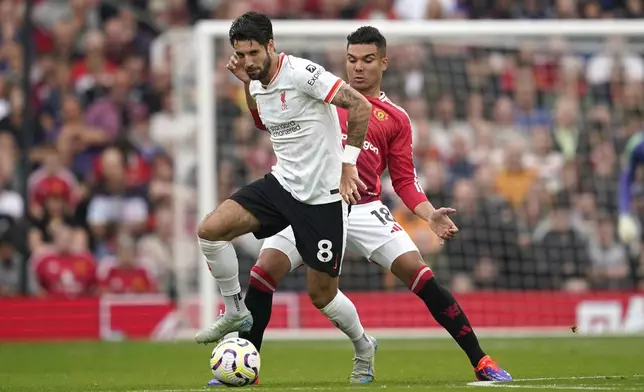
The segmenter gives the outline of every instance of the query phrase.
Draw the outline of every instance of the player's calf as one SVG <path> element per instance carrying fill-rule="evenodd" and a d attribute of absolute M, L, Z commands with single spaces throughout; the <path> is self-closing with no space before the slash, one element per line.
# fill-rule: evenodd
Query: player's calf
<path fill-rule="evenodd" d="M 230 332 L 249 330 L 252 324 L 252 316 L 243 303 L 238 275 L 238 260 L 235 250 L 230 241 L 238 236 L 260 229 L 260 223 L 253 215 L 236 202 L 231 200 L 227 200 L 214 211 L 203 219 L 199 227 L 198 234 L 200 247 L 207 261 L 208 267 L 220 290 L 226 307 L 225 315 L 208 328 L 198 333 L 194 339 L 199 343 L 208 343 L 218 341 Z"/>
<path fill-rule="evenodd" d="M 408 252 L 396 258 L 391 267 L 391 272 L 408 285 L 409 289 L 423 301 L 434 318 L 442 327 L 446 329 L 468 356 L 472 365 L 476 368 L 486 355 L 482 350 L 471 325 L 464 312 L 449 290 L 442 286 L 435 277 L 433 272 L 423 261 L 419 252 Z"/>
<path fill-rule="evenodd" d="M 286 276 L 291 269 L 291 263 L 287 255 L 280 250 L 269 248 L 261 249 L 256 265 L 251 269 L 250 276 L 249 285 L 244 302 L 247 308 L 251 313 L 253 317 L 253 325 L 249 332 L 240 333 L 240 337 L 247 339 L 260 351 L 264 333 L 269 323 L 272 309 L 273 294 L 277 288 L 278 283 Z"/>

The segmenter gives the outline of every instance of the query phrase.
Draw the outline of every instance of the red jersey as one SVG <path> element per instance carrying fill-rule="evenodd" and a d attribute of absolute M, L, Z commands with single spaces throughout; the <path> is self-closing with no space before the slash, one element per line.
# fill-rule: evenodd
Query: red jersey
<path fill-rule="evenodd" d="M 418 204 L 427 200 L 424 192 L 418 181 L 413 161 L 412 144 L 412 133 L 410 120 L 406 112 L 400 107 L 391 102 L 382 92 L 379 97 L 366 97 L 372 105 L 372 114 L 368 126 L 368 130 L 362 152 L 359 156 L 356 164 L 360 178 L 367 187 L 367 191 L 361 191 L 361 199 L 357 204 L 363 204 L 378 200 L 381 196 L 381 175 L 388 167 L 394 189 L 409 209 L 413 211 Z M 343 135 L 343 145 L 346 145 L 347 121 L 347 109 L 338 108 L 338 112 Z"/>
<path fill-rule="evenodd" d="M 156 286 L 150 276 L 146 269 L 138 266 L 124 267 L 120 265 L 114 260 L 113 262 L 107 261 L 102 261 L 99 273 L 100 286 L 105 292 L 112 293 L 149 293 L 156 292 Z"/>
<path fill-rule="evenodd" d="M 92 295 L 96 286 L 96 264 L 92 255 L 88 253 L 82 253 L 62 254 L 52 251 L 46 251 L 35 255 L 31 263 L 34 269 L 36 279 L 38 283 L 49 296 L 67 297 L 71 298 Z"/>

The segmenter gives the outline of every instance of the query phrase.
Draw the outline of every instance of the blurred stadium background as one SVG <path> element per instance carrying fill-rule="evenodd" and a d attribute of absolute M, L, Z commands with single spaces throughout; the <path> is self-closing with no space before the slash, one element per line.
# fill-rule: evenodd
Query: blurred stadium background
<path fill-rule="evenodd" d="M 59 339 L 183 338 L 200 325 L 200 274 L 204 271 L 194 233 L 198 221 L 199 169 L 214 178 L 220 199 L 270 170 L 274 158 L 268 136 L 253 128 L 240 84 L 224 69 L 230 52 L 225 43 L 216 46 L 214 77 L 216 129 L 198 129 L 196 62 L 200 61 L 193 26 L 204 19 L 230 20 L 249 10 L 261 11 L 277 19 L 378 21 L 393 20 L 503 20 L 636 19 L 644 17 L 644 6 L 640 0 L 258 0 L 34 0 L 0 0 L 0 333 L 0 340 Z M 555 34 L 547 37 L 466 37 L 461 40 L 388 36 L 390 65 L 382 90 L 407 110 L 412 120 L 417 173 L 433 205 L 457 208 L 458 237 L 442 247 L 427 226 L 408 212 L 385 180 L 384 199 L 401 225 L 409 232 L 440 279 L 455 292 L 476 328 L 506 333 L 564 333 L 575 324 L 582 333 L 644 333 L 644 255 L 639 244 L 620 244 L 616 234 L 618 180 L 628 142 L 644 125 L 644 36 L 574 38 Z M 366 327 L 399 336 L 427 336 L 436 324 L 393 276 L 368 262 L 348 256 L 340 286 L 356 304 Z M 270 329 L 273 336 L 334 337 L 333 327 L 308 303 L 301 270 L 281 283 Z M 278 49 L 311 58 L 344 77 L 343 38 L 307 40 L 277 36 Z M 261 244 L 248 235 L 235 242 L 243 285 Z M 199 131 L 216 135 L 217 167 L 198 167 Z M 644 219 L 644 183 L 637 181 L 632 213 Z"/>

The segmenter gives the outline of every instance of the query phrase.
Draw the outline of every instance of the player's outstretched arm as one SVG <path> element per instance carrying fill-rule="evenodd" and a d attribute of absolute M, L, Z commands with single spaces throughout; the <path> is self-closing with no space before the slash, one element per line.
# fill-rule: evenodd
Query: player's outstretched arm
<path fill-rule="evenodd" d="M 348 203 L 355 204 L 360 200 L 359 190 L 366 190 L 366 186 L 359 178 L 356 166 L 357 159 L 362 149 L 367 132 L 372 105 L 365 97 L 347 84 L 343 84 L 330 102 L 333 105 L 344 108 L 348 110 L 347 133 L 347 141 L 343 157 L 343 163 L 342 176 L 340 186 L 340 192 L 343 197 Z"/>
<path fill-rule="evenodd" d="M 405 112 L 396 118 L 397 134 L 392 137 L 388 150 L 387 163 L 393 187 L 406 206 L 416 215 L 427 222 L 432 230 L 443 240 L 451 239 L 459 230 L 448 216 L 456 212 L 453 208 L 435 208 L 428 200 L 418 180 L 413 160 L 412 135 L 411 123 Z"/>

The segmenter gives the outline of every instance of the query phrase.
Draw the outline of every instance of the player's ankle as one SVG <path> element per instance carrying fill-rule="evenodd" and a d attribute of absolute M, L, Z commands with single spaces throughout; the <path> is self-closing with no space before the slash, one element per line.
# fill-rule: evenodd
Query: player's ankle
<path fill-rule="evenodd" d="M 366 334 L 363 333 L 362 337 L 354 341 L 353 340 L 354 349 L 354 353 L 356 357 L 364 357 L 372 355 L 372 348 L 373 350 L 372 344 Z"/>
<path fill-rule="evenodd" d="M 222 295 L 225 306 L 225 317 L 237 317 L 248 313 L 248 310 L 245 305 L 242 299 L 241 293 L 238 293 L 230 295 Z"/>

